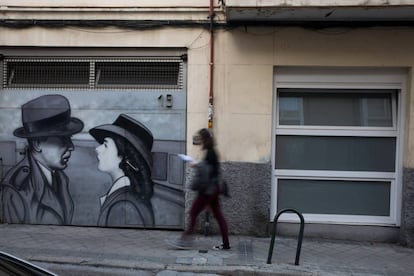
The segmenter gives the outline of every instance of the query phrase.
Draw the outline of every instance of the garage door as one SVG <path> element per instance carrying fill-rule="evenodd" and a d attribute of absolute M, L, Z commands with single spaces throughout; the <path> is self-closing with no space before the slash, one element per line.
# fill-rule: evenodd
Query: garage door
<path fill-rule="evenodd" d="M 182 228 L 184 220 L 184 196 L 183 192 L 184 166 L 176 154 L 185 153 L 186 121 L 186 53 L 180 50 L 160 51 L 139 51 L 123 49 L 106 51 L 96 50 L 72 51 L 68 50 L 50 51 L 44 49 L 33 52 L 4 51 L 2 65 L 2 87 L 0 95 L 0 143 L 3 208 L 3 221 L 13 223 L 86 225 L 157 228 Z M 62 166 L 58 168 L 49 167 L 46 153 L 48 147 L 62 148 L 63 136 L 66 140 L 66 153 L 62 155 Z M 104 154 L 113 143 L 117 152 Z M 72 129 L 65 133 L 61 129 Z"/>

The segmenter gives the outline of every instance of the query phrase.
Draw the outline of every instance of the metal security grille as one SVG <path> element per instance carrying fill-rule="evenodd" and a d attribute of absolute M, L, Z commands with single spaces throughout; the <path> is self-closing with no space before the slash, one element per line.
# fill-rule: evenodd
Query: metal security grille
<path fill-rule="evenodd" d="M 3 65 L 3 83 L 2 87 L 5 89 L 34 89 L 38 88 L 69 89 L 183 89 L 183 61 L 179 58 L 139 58 L 105 59 L 95 58 L 91 59 L 51 58 L 46 59 L 42 58 L 5 58 Z"/>
<path fill-rule="evenodd" d="M 68 87 L 85 88 L 89 87 L 89 62 L 76 62 L 54 61 L 37 61 L 33 60 L 21 61 L 16 60 L 5 63 L 5 78 L 3 82 L 3 88 L 64 88 Z"/>
<path fill-rule="evenodd" d="M 129 61 L 111 62 L 105 61 L 107 62 L 95 62 L 95 82 L 97 87 L 115 87 L 119 86 L 126 87 L 157 87 L 161 86 L 173 88 L 178 86 L 180 82 L 179 74 L 180 70 L 180 65 L 178 62 L 156 61 Z"/>

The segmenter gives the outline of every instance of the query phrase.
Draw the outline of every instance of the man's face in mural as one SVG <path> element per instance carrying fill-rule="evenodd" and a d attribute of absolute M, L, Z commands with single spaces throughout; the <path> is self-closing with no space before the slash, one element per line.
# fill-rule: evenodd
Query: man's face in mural
<path fill-rule="evenodd" d="M 47 167 L 52 170 L 62 170 L 66 168 L 69 159 L 71 155 L 71 151 L 75 150 L 70 136 L 51 136 L 44 139 L 38 140 L 36 147 L 38 152 L 41 157 L 41 163 Z"/>
<path fill-rule="evenodd" d="M 106 137 L 101 145 L 99 145 L 96 149 L 98 161 L 99 161 L 98 168 L 100 171 L 109 172 L 119 169 L 119 164 L 121 161 L 121 157 L 118 156 L 118 151 L 115 143 L 113 139 L 109 137 Z"/>

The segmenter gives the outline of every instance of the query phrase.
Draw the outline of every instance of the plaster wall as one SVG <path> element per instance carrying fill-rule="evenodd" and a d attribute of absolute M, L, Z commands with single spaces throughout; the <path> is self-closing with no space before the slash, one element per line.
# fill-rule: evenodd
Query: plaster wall
<path fill-rule="evenodd" d="M 271 159 L 271 152 L 273 77 L 275 66 L 362 67 L 392 67 L 407 68 L 408 80 L 405 107 L 406 113 L 404 145 L 404 164 L 405 172 L 404 191 L 412 191 L 413 184 L 411 170 L 414 166 L 413 114 L 414 100 L 411 96 L 413 84 L 412 68 L 414 64 L 414 30 L 410 28 L 385 27 L 369 28 L 308 29 L 283 27 L 242 27 L 233 29 L 217 29 L 215 34 L 214 95 L 214 128 L 222 161 L 229 164 L 229 168 L 239 168 L 239 163 L 247 164 L 250 170 L 256 171 L 255 164 L 261 164 L 267 169 Z M 210 36 L 208 30 L 200 28 L 163 28 L 147 30 L 134 30 L 111 28 L 95 29 L 91 28 L 67 27 L 58 29 L 33 27 L 24 29 L 14 29 L 0 28 L 0 45 L 7 46 L 68 47 L 135 47 L 139 48 L 158 47 L 164 48 L 176 47 L 188 49 L 187 118 L 187 141 L 191 141 L 193 135 L 199 128 L 207 126 L 208 99 L 209 86 Z M 407 213 L 412 207 L 414 200 L 411 192 L 403 197 L 403 225 L 406 235 L 410 236 L 414 228 L 414 221 Z M 234 181 L 235 190 L 245 191 L 251 189 L 258 177 L 256 174 L 245 173 L 235 180 L 246 178 L 246 186 Z M 188 142 L 187 153 L 197 158 L 202 158 L 198 149 Z M 264 179 L 260 178 L 265 195 L 270 191 L 270 174 Z M 230 223 L 239 225 L 245 217 L 230 215 Z M 261 210 L 261 223 L 268 221 L 267 210 Z M 245 193 L 237 199 L 242 201 L 250 197 Z M 249 207 L 253 209 L 258 202 L 253 202 Z M 238 203 L 234 202 L 229 209 L 233 209 Z M 263 228 L 260 233 L 266 232 Z"/>
<path fill-rule="evenodd" d="M 411 68 L 414 63 L 414 55 L 412 51 L 414 44 L 414 30 L 406 28 L 338 29 L 316 30 L 307 30 L 299 28 L 257 28 L 248 27 L 229 30 L 216 30 L 215 37 L 214 91 L 214 125 L 223 161 L 252 162 L 266 163 L 271 160 L 271 142 L 273 79 L 274 66 L 377 67 L 400 67 Z M 140 48 L 155 47 L 183 47 L 188 49 L 188 137 L 189 142 L 196 129 L 206 126 L 207 121 L 209 82 L 209 42 L 210 36 L 208 30 L 202 29 L 165 28 L 139 31 L 111 28 L 98 29 L 69 27 L 60 29 L 35 28 L 13 29 L 1 28 L 0 45 L 6 46 L 69 47 L 136 47 Z M 414 103 L 408 92 L 406 109 L 407 115 L 405 137 L 405 152 L 411 153 L 414 149 L 412 113 L 410 111 Z M 404 167 L 414 167 L 414 155 L 404 154 Z M 188 152 L 197 156 L 197 150 L 189 143 Z M 413 83 L 412 73 L 410 70 L 408 87 L 412 87 Z"/>
<path fill-rule="evenodd" d="M 150 7 L 152 8 L 157 7 L 161 7 L 165 8 L 168 7 L 172 7 L 167 5 L 165 0 L 143 0 L 139 1 L 139 5 L 137 5 L 137 1 L 131 0 L 121 0 L 117 1 L 105 0 L 100 1 L 88 0 L 75 0 L 71 1 L 63 0 L 35 0 L 37 1 L 29 0 L 2 0 L 1 4 L 4 6 L 10 6 L 17 7 L 15 6 L 28 7 L 93 7 Z M 198 7 L 209 6 L 209 1 L 185 0 L 178 0 L 174 2 L 173 7 Z"/>
<path fill-rule="evenodd" d="M 27 0 L 2 0 L 0 4 L 1 17 L 4 19 L 13 20 L 90 20 L 132 20 L 133 22 L 139 20 L 171 20 L 206 21 L 209 14 L 210 1 L 181 0 L 177 1 L 176 0 L 172 6 L 170 1 L 160 0 L 149 1 L 145 0 L 140 2 L 130 0 L 114 1 L 107 0 L 99 1 L 90 0 L 82 1 L 70 1 L 62 0 L 58 1 L 44 0 L 35 1 Z M 216 11 L 215 20 L 219 21 L 223 20 L 222 6 L 221 3 L 213 1 L 213 6 Z"/>
<path fill-rule="evenodd" d="M 345 29 L 311 30 L 296 28 L 240 28 L 231 32 L 222 31 L 223 38 L 217 40 L 216 67 L 223 66 L 224 74 L 217 74 L 216 80 L 220 87 L 220 82 L 217 78 L 225 78 L 224 94 L 218 87 L 216 93 L 225 99 L 216 104 L 217 129 L 227 129 L 226 133 L 219 132 L 221 143 L 225 142 L 225 160 L 260 162 L 270 159 L 271 149 L 270 140 L 271 130 L 273 67 L 278 66 L 363 67 L 401 67 L 410 68 L 414 61 L 414 55 L 410 52 L 414 44 L 413 30 L 401 28 Z M 406 121 L 406 135 L 405 152 L 412 152 L 413 144 L 411 137 L 413 127 L 409 114 Z M 404 157 L 404 165 L 408 167 L 414 167 L 413 156 L 407 153 Z M 412 98 L 407 94 L 406 113 L 411 114 Z M 412 87 L 411 71 L 409 71 L 409 80 L 408 87 Z"/>
<path fill-rule="evenodd" d="M 270 6 L 329 6 L 375 6 L 398 5 L 405 5 L 414 4 L 414 1 L 410 0 L 392 0 L 388 1 L 378 0 L 349 0 L 345 1 L 337 0 L 282 0 L 278 1 L 266 0 L 227 0 L 226 4 L 230 6 L 255 6 L 259 7 Z"/>
<path fill-rule="evenodd" d="M 409 5 L 414 4 L 414 0 L 390 0 L 386 1 L 380 0 L 349 0 L 345 1 L 337 0 L 282 0 L 278 1 L 270 0 L 225 0 L 227 6 L 264 6 L 262 7 L 269 6 L 375 6 L 398 5 Z M 3 0 L 2 5 L 33 7 L 40 7 L 44 6 L 55 7 L 129 7 L 137 7 L 137 2 L 133 0 L 122 0 L 118 1 L 104 0 L 98 2 L 93 0 L 75 0 L 71 1 L 61 0 L 58 1 L 54 0 Z M 174 2 L 174 7 L 202 7 L 209 6 L 209 1 L 191 0 L 178 0 Z M 169 7 L 165 0 L 141 0 L 139 3 L 139 7 Z"/>

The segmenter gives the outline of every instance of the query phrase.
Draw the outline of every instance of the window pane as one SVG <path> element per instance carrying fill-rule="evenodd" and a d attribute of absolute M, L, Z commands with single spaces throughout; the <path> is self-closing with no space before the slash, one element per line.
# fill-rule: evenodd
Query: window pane
<path fill-rule="evenodd" d="M 365 171 L 395 172 L 396 137 L 342 137 L 306 136 L 278 135 L 276 138 L 276 169 L 315 170 Z"/>
<path fill-rule="evenodd" d="M 279 101 L 279 125 L 308 125 L 331 126 L 353 126 L 392 127 L 392 93 L 396 92 L 392 90 L 362 90 L 354 89 L 350 90 L 320 89 L 278 89 Z"/>
<path fill-rule="evenodd" d="M 285 208 L 293 208 L 303 213 L 320 214 L 364 215 L 379 216 L 390 216 L 390 182 L 345 181 L 324 180 L 278 179 L 278 205 L 278 211 Z"/>

